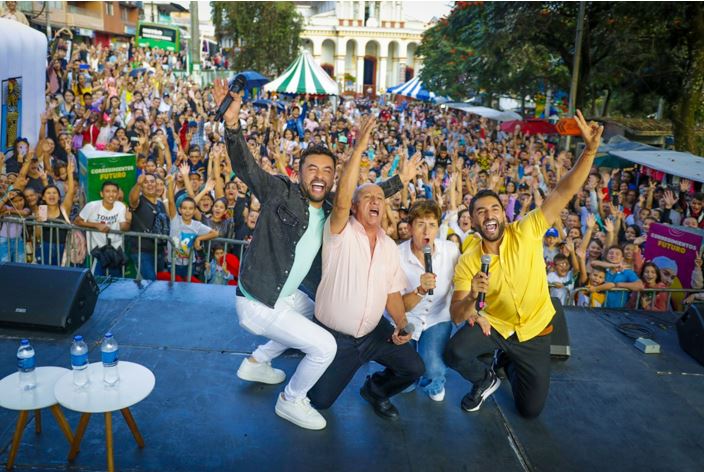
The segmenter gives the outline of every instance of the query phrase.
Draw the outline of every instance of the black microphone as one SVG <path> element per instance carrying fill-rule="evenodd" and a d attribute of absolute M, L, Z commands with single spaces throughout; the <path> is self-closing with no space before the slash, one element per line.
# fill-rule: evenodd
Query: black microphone
<path fill-rule="evenodd" d="M 414 324 L 409 322 L 404 328 L 399 331 L 398 336 L 401 337 L 406 336 L 410 334 L 414 334 L 415 328 Z"/>
<path fill-rule="evenodd" d="M 425 266 L 425 272 L 428 273 L 432 273 L 432 258 L 431 253 L 432 251 L 430 245 L 425 245 L 423 249 Z M 429 295 L 433 295 L 433 289 L 429 289 L 427 293 Z"/>
<path fill-rule="evenodd" d="M 489 267 L 491 262 L 491 255 L 481 255 L 481 272 L 488 275 L 489 271 Z M 485 305 L 485 292 L 480 292 L 476 301 L 475 306 L 476 310 L 479 311 L 483 309 Z"/>
<path fill-rule="evenodd" d="M 243 74 L 238 74 L 234 79 L 230 81 L 228 92 L 238 93 L 244 89 L 245 89 L 247 83 L 246 79 Z M 228 93 L 223 100 L 218 109 L 215 117 L 216 121 L 223 121 L 224 114 L 225 114 L 231 104 L 233 100 L 232 96 Z"/>

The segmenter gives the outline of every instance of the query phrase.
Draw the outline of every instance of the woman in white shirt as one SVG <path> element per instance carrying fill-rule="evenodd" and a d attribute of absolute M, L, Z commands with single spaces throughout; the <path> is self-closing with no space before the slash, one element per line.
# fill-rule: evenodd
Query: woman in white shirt
<path fill-rule="evenodd" d="M 409 210 L 409 217 L 412 238 L 400 245 L 401 265 L 409 284 L 404 291 L 403 299 L 409 322 L 414 324 L 415 328 L 413 339 L 426 367 L 425 375 L 419 380 L 419 385 L 434 401 L 443 401 L 445 394 L 444 390 L 446 367 L 443 361 L 443 354 L 452 330 L 452 324 L 449 310 L 453 288 L 454 269 L 460 255 L 457 245 L 450 241 L 436 239 L 441 221 L 441 209 L 434 200 L 420 199 L 415 201 Z M 425 273 L 424 250 L 425 245 L 431 248 L 432 273 Z M 432 288 L 433 294 L 428 293 Z"/>

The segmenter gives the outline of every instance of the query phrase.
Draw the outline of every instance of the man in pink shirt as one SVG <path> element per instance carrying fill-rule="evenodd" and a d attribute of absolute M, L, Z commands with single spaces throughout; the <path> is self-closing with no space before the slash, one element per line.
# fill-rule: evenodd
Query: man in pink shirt
<path fill-rule="evenodd" d="M 336 340 L 338 348 L 334 360 L 308 394 L 311 404 L 318 409 L 325 409 L 331 406 L 359 368 L 372 359 L 385 366 L 385 370 L 368 377 L 360 393 L 373 407 L 377 414 L 388 419 L 398 419 L 399 412 L 389 399 L 415 382 L 424 373 L 424 363 L 409 343 L 412 334 L 399 333 L 408 323 L 401 294 L 407 282 L 401 267 L 398 245 L 382 231 L 381 223 L 385 202 L 383 190 L 375 184 L 365 184 L 355 189 L 358 180 L 362 153 L 366 148 L 376 121 L 374 117 L 364 117 L 361 122 L 359 140 L 341 176 L 331 215 L 325 225 L 323 233 L 322 278 L 317 290 L 315 311 L 316 321 L 330 332 Z M 383 316 L 384 308 L 394 321 L 396 328 Z"/>

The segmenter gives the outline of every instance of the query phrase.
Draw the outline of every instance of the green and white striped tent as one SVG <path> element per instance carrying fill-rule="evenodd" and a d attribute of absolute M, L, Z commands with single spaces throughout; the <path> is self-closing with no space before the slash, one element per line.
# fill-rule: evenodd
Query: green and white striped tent
<path fill-rule="evenodd" d="M 314 61 L 309 52 L 304 52 L 289 66 L 283 74 L 267 84 L 263 87 L 265 91 L 282 93 L 301 94 L 338 95 L 339 91 L 337 83 Z"/>

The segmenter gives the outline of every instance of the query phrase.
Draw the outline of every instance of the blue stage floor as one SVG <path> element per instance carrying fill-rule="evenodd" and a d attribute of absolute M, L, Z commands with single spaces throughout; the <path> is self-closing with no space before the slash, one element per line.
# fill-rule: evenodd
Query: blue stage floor
<path fill-rule="evenodd" d="M 649 322 L 636 315 L 569 309 L 566 314 L 571 336 L 572 357 L 566 361 L 554 361 L 550 393 L 544 413 L 536 421 L 519 418 L 507 383 L 475 414 L 461 412 L 459 402 L 470 386 L 454 372 L 449 373 L 445 402 L 434 403 L 418 391 L 393 398 L 403 417 L 393 424 L 378 418 L 358 393 L 365 375 L 380 368 L 373 364 L 361 370 L 334 406 L 324 413 L 329 427 L 319 432 L 302 430 L 277 417 L 272 410 L 281 386 L 250 385 L 234 375 L 241 361 L 261 340 L 240 329 L 234 312 L 234 288 L 154 282 L 139 288 L 131 281 L 119 281 L 103 290 L 93 317 L 77 331 L 89 342 L 91 361 L 98 361 L 100 336 L 110 328 L 121 346 L 121 358 L 145 365 L 157 375 L 154 393 L 131 409 L 147 445 L 139 450 L 121 416 L 114 416 L 115 460 L 116 470 L 151 471 L 449 471 L 472 470 L 497 471 L 587 471 L 704 470 L 704 368 L 679 349 L 674 326 L 650 324 L 664 353 L 648 356 L 635 349 L 630 340 L 615 330 L 613 323 L 628 321 Z M 16 470 L 60 470 L 93 471 L 106 469 L 103 419 L 99 414 L 92 418 L 75 463 L 67 465 L 68 445 L 50 414 L 44 414 L 42 435 L 35 435 L 31 421 L 25 432 L 15 464 Z M 31 336 L 39 364 L 68 366 L 71 335 L 0 329 L 0 378 L 15 371 L 15 353 L 20 337 Z M 18 413 L 0 408 L 0 464 L 6 463 Z M 293 351 L 274 364 L 291 374 L 300 357 Z M 65 411 L 72 430 L 78 424 L 78 414 Z M 663 315 L 665 320 L 674 321 L 674 315 Z"/>

